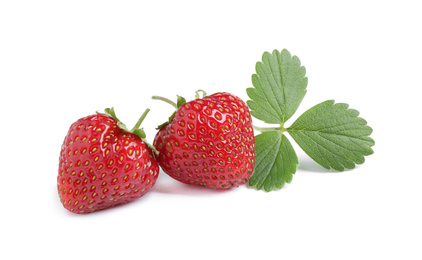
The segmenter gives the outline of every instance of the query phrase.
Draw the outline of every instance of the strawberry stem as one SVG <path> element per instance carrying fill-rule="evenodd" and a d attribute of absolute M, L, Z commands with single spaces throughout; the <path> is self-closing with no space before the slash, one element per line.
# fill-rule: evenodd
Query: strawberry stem
<path fill-rule="evenodd" d="M 175 108 L 177 109 L 178 108 L 176 103 L 172 101 L 171 100 L 164 97 L 158 96 L 152 96 L 152 99 L 156 100 L 160 100 L 165 102 L 171 105 Z"/>
<path fill-rule="evenodd" d="M 141 116 L 135 125 L 132 129 L 131 132 L 133 132 L 138 129 L 139 129 L 140 126 L 147 115 L 150 111 L 151 110 L 147 108 Z"/>

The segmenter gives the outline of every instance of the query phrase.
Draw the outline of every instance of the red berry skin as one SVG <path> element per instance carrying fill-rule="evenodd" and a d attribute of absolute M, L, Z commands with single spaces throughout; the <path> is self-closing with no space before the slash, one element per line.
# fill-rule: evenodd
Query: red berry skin
<path fill-rule="evenodd" d="M 176 112 L 171 122 L 159 130 L 155 137 L 154 146 L 159 152 L 157 160 L 163 171 L 173 178 L 187 184 L 200 185 L 211 188 L 220 189 L 227 189 L 241 185 L 248 181 L 253 171 L 255 154 L 254 155 L 255 140 L 252 123 L 251 115 L 247 106 L 241 99 L 228 93 L 217 93 L 209 96 L 191 101 L 181 106 Z"/>
<path fill-rule="evenodd" d="M 65 208 L 74 213 L 82 214 L 108 208 L 131 201 L 142 196 L 152 188 L 158 176 L 159 168 L 158 164 L 153 157 L 151 150 L 137 135 L 125 132 L 117 126 L 117 123 L 111 116 L 97 114 L 80 119 L 72 124 L 61 147 L 57 183 L 60 200 Z"/>

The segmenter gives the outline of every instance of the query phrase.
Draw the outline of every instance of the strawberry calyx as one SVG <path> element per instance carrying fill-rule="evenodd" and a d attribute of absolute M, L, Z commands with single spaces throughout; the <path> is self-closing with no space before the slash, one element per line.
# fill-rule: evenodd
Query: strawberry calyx
<path fill-rule="evenodd" d="M 115 113 L 115 111 L 113 107 L 109 108 L 105 108 L 104 113 L 101 113 L 97 111 L 97 114 L 106 115 L 111 117 L 117 122 L 117 126 L 125 132 L 134 134 L 141 138 L 144 143 L 149 147 L 156 153 L 158 153 L 154 146 L 153 146 L 146 141 L 146 135 L 144 129 L 140 127 L 143 121 L 147 115 L 149 113 L 150 109 L 146 109 L 137 122 L 133 128 L 129 130 L 125 124 L 118 119 Z"/>
<path fill-rule="evenodd" d="M 156 129 L 157 130 L 159 130 L 168 125 L 173 119 L 175 115 L 177 110 L 181 107 L 187 102 L 185 98 L 181 96 L 177 95 L 177 103 L 176 103 L 169 99 L 164 97 L 158 96 L 152 96 L 152 99 L 156 100 L 160 100 L 173 106 L 176 110 L 169 118 L 168 121 L 165 122 L 159 125 Z M 195 99 L 200 99 L 199 92 L 202 92 L 202 97 L 200 98 L 204 98 L 207 94 L 204 90 L 197 90 L 195 93 Z"/>
<path fill-rule="evenodd" d="M 207 94 L 204 90 L 199 89 L 201 90 L 197 90 L 195 93 L 195 98 L 197 99 L 201 98 L 199 96 L 199 92 L 202 92 L 202 98 L 203 98 L 208 95 Z"/>

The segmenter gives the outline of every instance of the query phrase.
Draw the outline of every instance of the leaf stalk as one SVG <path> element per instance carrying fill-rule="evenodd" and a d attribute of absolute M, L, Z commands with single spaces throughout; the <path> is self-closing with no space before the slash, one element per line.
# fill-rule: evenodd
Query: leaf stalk
<path fill-rule="evenodd" d="M 286 127 L 285 129 L 281 124 L 280 127 L 260 127 L 253 125 L 253 128 L 255 131 L 259 131 L 263 133 L 266 132 L 275 131 L 279 131 L 283 132 L 287 131 Z"/>

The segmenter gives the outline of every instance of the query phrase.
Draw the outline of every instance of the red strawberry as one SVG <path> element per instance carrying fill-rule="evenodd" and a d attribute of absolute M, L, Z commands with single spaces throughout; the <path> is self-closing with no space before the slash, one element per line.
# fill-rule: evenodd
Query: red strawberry
<path fill-rule="evenodd" d="M 106 114 L 97 114 L 82 118 L 72 124 L 61 147 L 59 170 L 57 179 L 59 196 L 64 207 L 74 213 L 88 213 L 126 203 L 142 196 L 153 186 L 158 176 L 159 167 L 152 154 L 151 150 L 142 139 L 145 135 L 142 129 L 138 129 L 148 110 L 144 113 L 133 130 L 128 131 L 125 125 L 118 120 L 113 109 L 106 109 Z"/>
<path fill-rule="evenodd" d="M 253 171 L 254 165 L 254 151 L 255 141 L 252 123 L 251 115 L 247 106 L 241 99 L 228 93 L 217 93 L 200 99 L 196 99 L 187 103 L 183 98 L 179 97 L 177 105 L 167 99 L 154 96 L 153 99 L 160 99 L 172 104 L 177 110 L 170 119 L 168 123 L 162 125 L 154 140 L 154 146 L 159 152 L 157 159 L 163 171 L 175 179 L 184 183 L 204 186 L 219 189 L 227 189 L 241 185 L 247 182 Z"/>

